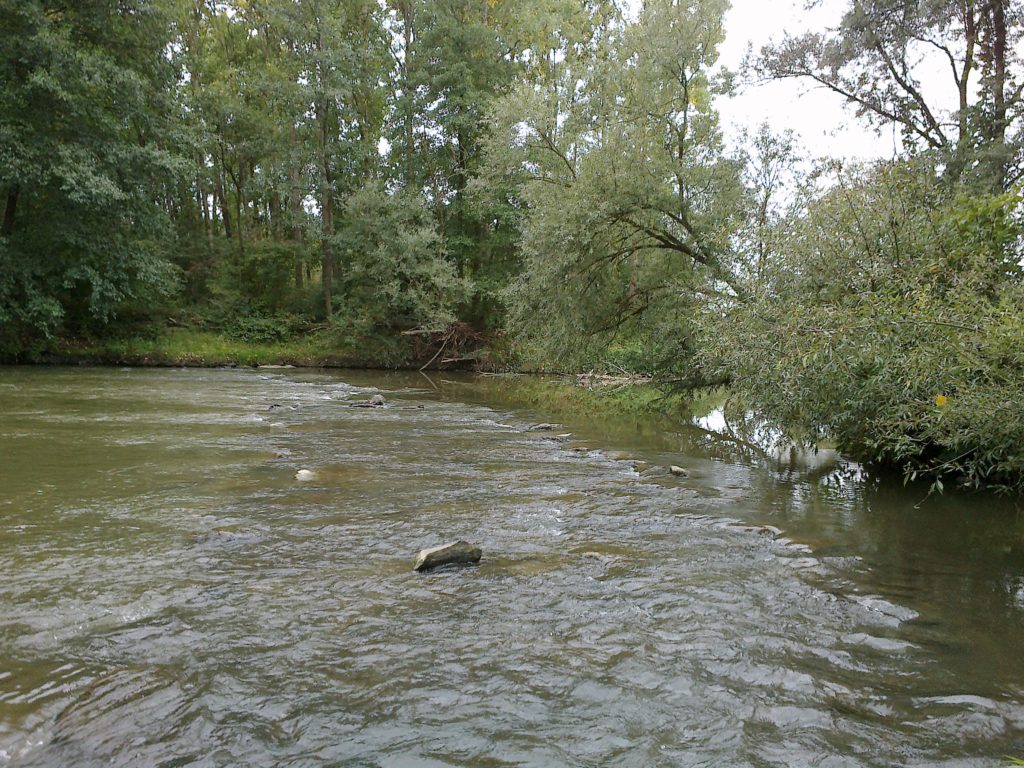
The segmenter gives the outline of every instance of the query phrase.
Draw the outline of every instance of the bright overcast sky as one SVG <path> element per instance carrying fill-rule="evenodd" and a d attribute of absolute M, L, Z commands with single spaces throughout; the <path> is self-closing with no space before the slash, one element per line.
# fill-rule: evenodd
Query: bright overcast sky
<path fill-rule="evenodd" d="M 736 97 L 719 99 L 717 103 L 726 137 L 733 144 L 743 127 L 754 133 L 762 122 L 767 122 L 776 133 L 789 129 L 798 134 L 798 145 L 806 155 L 852 158 L 889 157 L 894 153 L 894 137 L 891 129 L 879 135 L 847 107 L 841 97 L 797 79 L 750 85 L 741 84 Z M 806 9 L 804 0 L 732 0 L 732 7 L 726 17 L 726 38 L 721 50 L 720 64 L 734 70 L 738 69 L 750 44 L 757 51 L 768 42 L 777 41 L 787 32 L 797 34 L 807 31 L 821 31 L 836 25 L 848 3 L 844 0 L 823 0 L 812 10 Z"/>

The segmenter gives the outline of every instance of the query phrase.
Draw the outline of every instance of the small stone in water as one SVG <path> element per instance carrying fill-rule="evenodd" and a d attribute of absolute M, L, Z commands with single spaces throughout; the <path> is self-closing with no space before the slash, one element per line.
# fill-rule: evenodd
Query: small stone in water
<path fill-rule="evenodd" d="M 315 474 L 313 471 L 306 469 L 299 469 L 295 475 L 295 479 L 299 481 L 307 481 L 311 480 L 315 478 Z"/>
<path fill-rule="evenodd" d="M 687 470 L 681 467 L 675 465 L 671 465 L 669 470 L 672 475 L 685 477 L 689 474 Z"/>
<path fill-rule="evenodd" d="M 548 423 L 540 423 L 529 427 L 529 431 L 552 431 L 559 425 Z"/>
<path fill-rule="evenodd" d="M 467 565 L 478 563 L 482 555 L 481 549 L 465 541 L 461 540 L 456 542 L 432 548 L 421 550 L 418 554 L 412 570 L 420 572 L 451 564 Z"/>

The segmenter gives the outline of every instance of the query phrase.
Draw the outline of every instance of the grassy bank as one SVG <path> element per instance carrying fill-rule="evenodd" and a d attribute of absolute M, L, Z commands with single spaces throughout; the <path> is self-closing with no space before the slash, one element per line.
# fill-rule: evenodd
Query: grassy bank
<path fill-rule="evenodd" d="M 410 345 L 399 338 L 375 337 L 347 338 L 334 331 L 313 332 L 291 339 L 269 342 L 241 341 L 216 332 L 184 328 L 167 328 L 152 336 L 94 340 L 62 339 L 19 362 L 156 366 L 212 367 L 221 366 L 292 365 L 300 367 L 322 367 L 393 368 L 406 367 L 412 363 L 413 355 Z"/>
<path fill-rule="evenodd" d="M 578 415 L 631 415 L 660 414 L 687 420 L 694 415 L 703 415 L 721 405 L 726 393 L 721 390 L 702 392 L 684 391 L 663 386 L 651 381 L 646 381 L 589 387 L 578 385 L 576 376 L 561 376 L 518 374 L 493 375 L 492 390 L 498 390 L 504 402 L 517 406 L 536 409 L 551 414 L 554 419 Z"/>
<path fill-rule="evenodd" d="M 298 367 L 343 368 L 415 369 L 427 362 L 407 338 L 381 336 L 349 338 L 335 331 L 319 331 L 280 341 L 264 342 L 239 340 L 219 332 L 172 326 L 146 336 L 105 339 L 59 339 L 40 351 L 16 361 L 30 363 L 194 367 L 289 365 Z M 545 411 L 558 419 L 578 414 L 620 416 L 655 414 L 684 418 L 705 413 L 721 404 L 723 393 L 717 390 L 700 396 L 641 380 L 605 383 L 601 386 L 581 386 L 576 375 L 541 375 L 508 373 L 488 375 L 491 386 L 509 404 Z"/>

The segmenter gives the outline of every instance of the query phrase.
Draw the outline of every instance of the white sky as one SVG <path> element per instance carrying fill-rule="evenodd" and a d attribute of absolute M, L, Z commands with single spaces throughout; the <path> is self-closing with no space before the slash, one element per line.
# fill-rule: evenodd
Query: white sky
<path fill-rule="evenodd" d="M 753 134 L 764 121 L 777 133 L 790 129 L 797 135 L 797 150 L 809 157 L 856 158 L 889 158 L 900 152 L 899 132 L 890 127 L 879 133 L 847 106 L 841 97 L 805 80 L 787 80 L 754 84 L 737 81 L 737 94 L 731 98 L 719 98 L 716 102 L 726 140 L 735 145 L 743 128 Z M 836 27 L 851 0 L 731 0 L 732 6 L 725 18 L 726 34 L 718 63 L 736 72 L 739 68 L 750 45 L 756 53 L 767 43 L 779 41 L 786 33 L 823 32 Z M 941 121 L 944 114 L 951 117 L 957 107 L 957 97 L 948 61 L 935 49 L 923 47 L 915 51 L 919 61 L 913 70 L 925 98 Z M 1024 58 L 1024 39 L 1017 39 L 1015 46 L 1016 57 Z M 637 9 L 642 0 L 622 0 L 627 8 Z M 972 86 L 978 87 L 976 75 Z"/>
<path fill-rule="evenodd" d="M 899 137 L 891 130 L 878 134 L 845 105 L 842 98 L 802 80 L 788 80 L 745 85 L 740 81 L 737 96 L 717 99 L 723 129 L 728 141 L 734 145 L 742 128 L 754 133 L 762 122 L 767 122 L 776 133 L 791 128 L 798 136 L 797 145 L 800 151 L 812 157 L 863 158 L 891 157 L 898 147 Z M 848 1 L 844 0 L 823 0 L 810 10 L 806 9 L 804 0 L 732 0 L 732 7 L 726 17 L 726 39 L 720 50 L 720 64 L 734 70 L 738 69 L 750 44 L 756 52 L 768 42 L 780 40 L 785 32 L 796 34 L 808 31 L 822 31 L 837 24 Z M 938 62 L 926 62 L 927 71 L 917 73 L 927 86 L 946 74 L 933 68 Z"/>

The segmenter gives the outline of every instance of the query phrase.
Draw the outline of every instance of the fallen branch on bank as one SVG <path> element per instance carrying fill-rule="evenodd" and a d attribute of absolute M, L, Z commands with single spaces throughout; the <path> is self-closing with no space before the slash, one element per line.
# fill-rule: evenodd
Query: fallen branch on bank
<path fill-rule="evenodd" d="M 485 344 L 485 337 L 465 322 L 454 322 L 442 329 L 417 328 L 403 331 L 401 335 L 415 338 L 415 354 L 418 359 L 426 358 L 433 348 L 433 353 L 419 370 L 424 370 L 437 363 L 438 366 L 477 362 L 478 358 L 472 352 Z"/>

